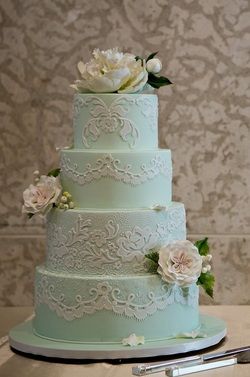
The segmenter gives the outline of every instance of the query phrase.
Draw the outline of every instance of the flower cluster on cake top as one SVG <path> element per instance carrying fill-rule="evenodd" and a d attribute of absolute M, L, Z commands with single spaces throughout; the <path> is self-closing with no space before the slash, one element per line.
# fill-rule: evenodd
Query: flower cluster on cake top
<path fill-rule="evenodd" d="M 162 64 L 160 60 L 156 58 L 157 52 L 150 54 L 146 59 L 129 53 L 122 53 L 118 48 L 114 48 L 103 51 L 96 49 L 92 52 L 93 57 L 89 62 L 85 63 L 81 61 L 77 65 L 80 75 L 80 79 L 76 80 L 71 86 L 79 92 L 84 93 L 92 92 L 97 93 L 129 93 L 148 92 L 153 90 L 151 89 L 171 84 L 171 81 L 158 73 L 162 70 Z"/>

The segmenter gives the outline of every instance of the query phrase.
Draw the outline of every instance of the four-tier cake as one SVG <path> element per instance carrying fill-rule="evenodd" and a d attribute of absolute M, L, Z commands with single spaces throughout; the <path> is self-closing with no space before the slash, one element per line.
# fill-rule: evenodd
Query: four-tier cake
<path fill-rule="evenodd" d="M 113 49 L 105 51 L 95 50 L 93 54 L 94 58 L 87 64 L 80 62 L 78 66 L 81 76 L 72 86 L 76 89 L 73 105 L 73 146 L 60 150 L 60 167 L 45 175 L 34 171 L 34 182 L 24 192 L 23 212 L 30 217 L 41 213 L 46 219 L 47 249 L 44 264 L 36 268 L 35 291 L 35 315 L 32 322 L 12 331 L 10 338 L 13 346 L 26 352 L 71 357 L 72 353 L 60 354 L 60 350 L 87 351 L 73 356 L 89 356 L 89 350 L 107 345 L 123 347 L 163 343 L 171 339 L 203 337 L 198 307 L 199 283 L 211 296 L 214 279 L 211 273 L 210 256 L 207 239 L 198 241 L 195 245 L 186 240 L 186 224 L 184 204 L 172 201 L 172 171 L 171 150 L 158 148 L 158 99 L 153 90 L 171 83 L 167 78 L 160 76 L 161 62 L 152 54 L 145 59 Z M 107 353 L 102 354 L 93 353 L 93 357 L 124 357 L 124 353 Z M 211 343 L 205 342 L 203 346 L 213 344 L 225 335 L 223 325 L 219 337 L 217 329 Z M 156 355 L 157 350 L 145 352 L 139 355 Z M 186 351 L 194 348 L 185 346 L 174 351 Z"/>

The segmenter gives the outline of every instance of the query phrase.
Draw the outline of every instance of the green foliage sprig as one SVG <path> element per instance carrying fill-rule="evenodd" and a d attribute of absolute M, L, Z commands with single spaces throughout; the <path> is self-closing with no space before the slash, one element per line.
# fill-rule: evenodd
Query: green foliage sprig
<path fill-rule="evenodd" d="M 167 78 L 158 74 L 155 74 L 150 72 L 148 75 L 148 79 L 147 83 L 151 86 L 156 89 L 158 89 L 163 86 L 170 85 L 173 83 Z M 152 53 L 146 58 L 146 62 L 147 62 L 155 57 L 158 53 L 158 51 L 153 53 Z M 136 56 L 135 60 L 141 60 L 141 61 L 143 65 L 143 58 L 139 56 Z"/>
<path fill-rule="evenodd" d="M 153 249 L 150 252 L 144 256 L 150 261 L 148 264 L 148 271 L 151 273 L 157 273 L 159 257 L 159 252 Z"/>
<path fill-rule="evenodd" d="M 56 169 L 51 169 L 53 170 L 49 171 L 47 175 L 50 176 L 57 177 L 60 173 L 60 168 L 54 168 Z"/>
<path fill-rule="evenodd" d="M 209 296 L 213 298 L 213 289 L 214 287 L 215 279 L 214 275 L 209 272 L 203 273 L 203 271 L 198 279 L 197 284 L 201 286 Z M 198 249 L 200 255 L 203 256 L 207 256 L 209 253 L 210 248 L 208 242 L 208 238 L 206 237 L 205 239 L 199 240 L 195 242 L 195 245 Z"/>

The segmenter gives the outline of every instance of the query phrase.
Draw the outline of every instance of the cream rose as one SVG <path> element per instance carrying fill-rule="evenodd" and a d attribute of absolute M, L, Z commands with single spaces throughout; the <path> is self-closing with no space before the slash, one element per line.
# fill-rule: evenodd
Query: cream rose
<path fill-rule="evenodd" d="M 196 246 L 194 246 L 190 241 L 186 240 L 184 241 L 177 241 L 170 244 L 162 247 L 159 251 L 158 272 L 161 276 L 163 280 L 167 282 L 172 284 L 174 283 L 180 286 L 186 286 L 191 284 L 197 281 L 201 273 L 202 267 L 202 259 Z"/>
<path fill-rule="evenodd" d="M 134 55 L 121 52 L 116 48 L 103 51 L 96 49 L 93 52 L 93 58 L 88 63 L 78 62 L 78 69 L 82 78 L 76 81 L 71 86 L 80 92 L 111 93 L 113 92 L 124 93 L 133 93 L 142 90 L 148 79 L 148 74 L 145 66 L 145 62 L 140 60 L 136 60 Z"/>
<path fill-rule="evenodd" d="M 53 204 L 57 202 L 61 194 L 62 190 L 58 177 L 48 176 L 42 175 L 34 186 L 32 183 L 24 192 L 23 195 L 24 204 L 22 208 L 22 213 L 33 214 L 39 213 L 44 215 L 49 211 Z"/>

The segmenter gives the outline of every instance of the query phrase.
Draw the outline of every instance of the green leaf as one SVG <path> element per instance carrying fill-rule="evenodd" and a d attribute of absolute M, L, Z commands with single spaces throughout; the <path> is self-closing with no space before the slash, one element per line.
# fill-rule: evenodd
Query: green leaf
<path fill-rule="evenodd" d="M 210 273 L 208 272 L 206 273 L 201 273 L 200 277 L 198 279 L 197 284 L 202 286 L 202 287 L 209 296 L 213 298 L 213 290 L 215 281 L 215 277 Z"/>
<path fill-rule="evenodd" d="M 147 57 L 146 62 L 149 60 L 153 59 L 155 55 L 156 56 L 158 54 L 158 50 L 157 52 L 152 53 Z"/>
<path fill-rule="evenodd" d="M 152 273 L 156 274 L 158 269 L 158 264 L 157 264 L 151 260 L 148 260 L 147 263 L 148 272 L 151 273 Z"/>
<path fill-rule="evenodd" d="M 151 253 L 146 254 L 145 257 L 156 263 L 158 266 L 159 257 L 159 253 L 157 251 L 153 250 L 151 251 L 149 252 Z"/>
<path fill-rule="evenodd" d="M 147 83 L 153 87 L 158 89 L 159 88 L 163 86 L 172 84 L 172 82 L 167 78 L 163 76 L 158 76 L 151 73 L 149 73 L 148 78 L 148 79 Z"/>
<path fill-rule="evenodd" d="M 198 248 L 199 252 L 200 255 L 205 256 L 209 254 L 209 248 L 208 239 L 207 237 L 201 240 L 197 240 L 195 243 L 195 246 Z"/>
<path fill-rule="evenodd" d="M 153 273 L 157 273 L 158 266 L 159 254 L 157 251 L 153 250 L 149 252 L 151 253 L 146 254 L 145 257 L 146 258 L 148 259 L 148 272 Z"/>
<path fill-rule="evenodd" d="M 48 173 L 48 177 L 49 176 L 57 177 L 60 173 L 60 168 L 57 168 L 52 170 Z"/>

